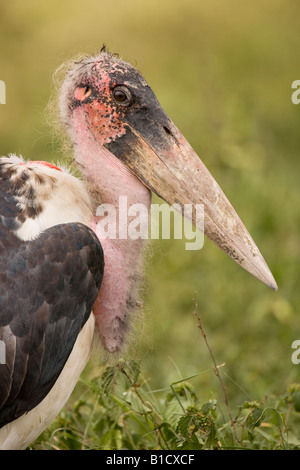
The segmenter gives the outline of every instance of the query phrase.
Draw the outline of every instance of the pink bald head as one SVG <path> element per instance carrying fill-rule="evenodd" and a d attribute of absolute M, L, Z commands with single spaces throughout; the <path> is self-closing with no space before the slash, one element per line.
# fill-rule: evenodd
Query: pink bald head
<path fill-rule="evenodd" d="M 77 63 L 68 73 L 62 88 L 60 99 L 61 115 L 67 127 L 75 149 L 75 157 L 98 202 L 102 201 L 116 205 L 119 195 L 127 195 L 131 204 L 137 202 L 150 205 L 150 189 L 167 202 L 181 208 L 185 204 L 202 204 L 205 212 L 205 234 L 236 262 L 253 275 L 274 289 L 278 289 L 276 283 L 268 267 L 246 228 L 221 189 L 198 156 L 161 107 L 155 95 L 140 73 L 131 65 L 106 52 L 102 52 L 94 57 L 88 57 Z M 111 274 L 114 284 L 110 293 L 105 297 L 109 304 L 113 298 L 116 302 L 109 306 L 107 313 L 99 312 L 99 330 L 106 331 L 103 341 L 108 350 L 118 350 L 123 340 L 121 332 L 128 314 L 123 302 L 130 304 L 132 281 L 135 277 L 135 252 L 138 259 L 142 244 L 134 244 L 117 241 L 112 252 L 108 247 L 105 253 L 110 253 L 114 263 L 111 268 L 121 267 L 119 280 Z M 116 293 L 118 289 L 122 291 L 122 301 L 118 303 Z M 197 221 L 193 210 L 192 221 L 197 228 Z M 104 278 L 104 285 L 109 285 L 109 280 Z M 131 253 L 130 262 L 124 260 Z M 123 256 L 124 264 L 119 262 Z"/>

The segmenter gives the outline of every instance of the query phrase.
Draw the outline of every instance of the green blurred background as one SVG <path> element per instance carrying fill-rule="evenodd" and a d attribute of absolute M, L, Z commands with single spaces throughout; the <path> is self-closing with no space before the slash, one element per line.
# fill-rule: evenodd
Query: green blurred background
<path fill-rule="evenodd" d="M 225 363 L 222 371 L 231 403 L 236 404 L 245 399 L 263 399 L 265 395 L 284 393 L 290 382 L 299 382 L 300 365 L 293 365 L 291 343 L 300 337 L 299 256 L 300 195 L 299 191 L 300 107 L 291 103 L 292 82 L 300 78 L 300 38 L 299 31 L 300 3 L 293 0 L 253 0 L 247 3 L 236 0 L 165 0 L 90 1 L 85 3 L 75 0 L 53 1 L 11 0 L 0 3 L 0 79 L 5 81 L 7 89 L 6 105 L 0 105 L 1 155 L 16 152 L 29 159 L 62 160 L 60 146 L 47 122 L 46 107 L 52 91 L 53 73 L 62 62 L 80 53 L 97 53 L 103 44 L 138 67 L 154 90 L 163 107 L 202 158 L 231 201 L 265 257 L 278 283 L 279 291 L 275 293 L 250 276 L 206 239 L 201 252 L 185 251 L 184 240 L 163 240 L 153 242 L 147 258 L 147 276 L 144 317 L 138 324 L 132 350 L 141 359 L 143 373 L 153 389 L 166 387 L 172 382 L 212 367 L 211 359 L 193 315 L 193 297 L 196 290 L 200 315 L 217 363 Z M 207 372 L 193 380 L 200 399 L 219 398 L 220 387 L 213 373 Z"/>

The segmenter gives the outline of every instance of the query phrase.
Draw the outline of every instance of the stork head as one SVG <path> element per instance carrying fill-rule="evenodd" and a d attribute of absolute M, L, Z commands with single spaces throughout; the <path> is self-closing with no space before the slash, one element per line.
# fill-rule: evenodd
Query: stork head
<path fill-rule="evenodd" d="M 89 142 L 90 148 L 84 156 L 81 152 L 75 152 L 75 157 L 82 167 L 86 167 L 91 154 L 94 162 L 106 155 L 116 168 L 122 169 L 170 204 L 204 204 L 204 232 L 209 238 L 241 266 L 261 281 L 277 291 L 277 285 L 267 265 L 257 247 L 237 214 L 217 183 L 193 149 L 161 107 L 153 91 L 143 77 L 133 66 L 106 52 L 102 52 L 98 55 L 86 58 L 74 65 L 67 75 L 63 85 L 60 101 L 61 114 L 71 136 L 75 149 L 81 145 L 82 141 Z M 104 169 L 101 178 L 105 179 Z M 192 222 L 196 224 L 195 217 Z"/>

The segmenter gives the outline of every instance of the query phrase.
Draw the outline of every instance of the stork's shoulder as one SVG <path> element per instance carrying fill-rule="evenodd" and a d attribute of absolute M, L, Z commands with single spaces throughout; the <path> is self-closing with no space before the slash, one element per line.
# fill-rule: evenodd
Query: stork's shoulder
<path fill-rule="evenodd" d="M 83 181 L 75 177 L 65 168 L 56 166 L 47 162 L 33 161 L 27 161 L 15 155 L 0 158 L 0 212 L 2 219 L 5 218 L 5 224 L 14 230 L 16 236 L 22 240 L 29 240 L 35 238 L 42 231 L 56 224 L 72 222 L 80 222 L 88 225 L 90 220 L 92 211 L 90 197 Z"/>
<path fill-rule="evenodd" d="M 63 368 L 83 327 L 89 318 L 102 281 L 104 266 L 102 247 L 95 234 L 85 225 L 78 223 L 70 223 L 52 227 L 43 232 L 38 238 L 27 242 L 21 242 L 1 257 L 0 294 L 0 339 L 5 345 L 5 363 L 0 365 L 0 427 L 3 426 L 37 406 L 53 387 Z"/>
<path fill-rule="evenodd" d="M 0 158 L 0 339 L 5 346 L 5 361 L 0 366 L 0 427 L 6 425 L 38 405 L 54 386 L 72 351 L 79 335 L 89 318 L 101 285 L 104 268 L 104 259 L 101 245 L 95 233 L 85 223 L 89 217 L 89 197 L 82 183 L 71 175 L 43 162 L 27 162 L 16 156 Z"/>

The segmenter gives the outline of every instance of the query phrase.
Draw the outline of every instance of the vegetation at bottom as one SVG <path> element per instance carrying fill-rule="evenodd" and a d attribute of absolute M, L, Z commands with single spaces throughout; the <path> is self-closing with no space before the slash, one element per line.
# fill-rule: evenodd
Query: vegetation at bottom
<path fill-rule="evenodd" d="M 292 384 L 286 392 L 278 397 L 265 397 L 264 401 L 244 401 L 234 411 L 226 407 L 223 400 L 210 399 L 204 403 L 199 402 L 193 383 L 194 376 L 183 378 L 164 390 L 152 390 L 147 380 L 142 376 L 138 362 L 121 360 L 116 365 L 105 367 L 100 376 L 88 381 L 81 379 L 86 388 L 85 394 L 65 408 L 53 423 L 30 448 L 43 449 L 80 450 L 84 449 L 107 450 L 166 450 L 243 449 L 274 450 L 279 449 L 300 450 L 299 428 L 300 424 L 300 384 Z M 213 369 L 204 373 L 214 373 Z"/>
<path fill-rule="evenodd" d="M 195 293 L 194 302 L 194 313 L 197 320 L 197 324 L 209 353 L 213 367 L 192 376 L 181 378 L 163 390 L 153 390 L 142 374 L 139 363 L 133 360 L 120 359 L 114 366 L 106 366 L 100 375 L 89 381 L 82 377 L 81 381 L 87 388 L 85 394 L 64 410 L 49 429 L 42 436 L 32 448 L 76 450 L 85 449 L 126 450 L 171 450 L 244 449 L 268 450 L 283 449 L 300 449 L 300 384 L 291 384 L 285 394 L 278 397 L 265 397 L 263 401 L 244 401 L 233 411 L 230 407 L 226 388 L 221 371 L 225 364 L 217 364 L 202 323 Z M 193 384 L 193 379 L 208 373 L 214 373 L 217 378 L 222 398 L 221 402 L 214 398 L 202 403 Z"/>

